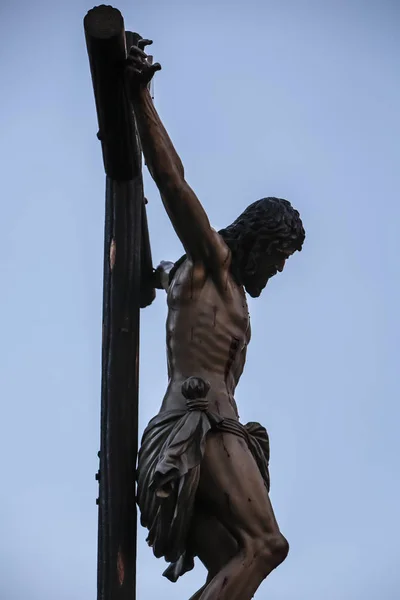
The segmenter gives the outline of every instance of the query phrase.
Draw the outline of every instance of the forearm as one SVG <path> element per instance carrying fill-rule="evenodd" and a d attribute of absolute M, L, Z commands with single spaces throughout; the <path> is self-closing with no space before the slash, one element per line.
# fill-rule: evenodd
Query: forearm
<path fill-rule="evenodd" d="M 168 135 L 154 106 L 149 92 L 147 88 L 142 88 L 132 95 L 131 99 L 137 123 L 143 151 L 147 166 L 151 174 L 157 185 L 162 187 L 164 182 L 178 178 L 184 179 L 184 170 L 180 159 Z"/>

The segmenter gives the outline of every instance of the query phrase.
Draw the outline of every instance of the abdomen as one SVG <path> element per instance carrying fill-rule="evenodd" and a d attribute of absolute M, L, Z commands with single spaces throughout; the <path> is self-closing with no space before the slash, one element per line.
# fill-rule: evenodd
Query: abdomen
<path fill-rule="evenodd" d="M 185 401 L 180 389 L 185 379 L 191 376 L 197 376 L 207 380 L 211 385 L 208 397 L 210 404 L 210 409 L 224 416 L 233 418 L 237 416 L 236 406 L 233 396 L 236 382 L 231 373 L 237 372 L 237 360 L 246 344 L 246 329 L 248 325 L 248 314 L 238 315 L 236 310 L 231 315 L 212 283 L 208 287 L 204 286 L 197 298 L 186 299 L 182 302 L 177 302 L 180 298 L 174 298 L 174 302 L 169 304 L 169 312 L 167 322 L 167 345 L 168 369 L 170 381 L 163 404 L 163 410 L 174 408 L 184 408 Z"/>

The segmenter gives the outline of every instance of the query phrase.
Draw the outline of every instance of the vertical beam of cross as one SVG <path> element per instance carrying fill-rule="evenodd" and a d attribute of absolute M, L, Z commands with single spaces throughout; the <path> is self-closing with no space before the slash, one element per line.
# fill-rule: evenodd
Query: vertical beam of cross
<path fill-rule="evenodd" d="M 138 435 L 139 311 L 154 300 L 155 292 L 151 284 L 152 268 L 142 183 L 140 146 L 133 114 L 125 89 L 123 72 L 127 53 L 126 47 L 141 37 L 125 31 L 121 13 L 112 7 L 103 5 L 90 10 L 84 20 L 84 26 L 95 98 L 106 179 L 105 235 L 104 258 L 102 375 L 100 468 L 97 477 L 99 481 L 98 579 L 98 600 L 135 600 L 136 576 L 136 523 L 135 476 Z"/>

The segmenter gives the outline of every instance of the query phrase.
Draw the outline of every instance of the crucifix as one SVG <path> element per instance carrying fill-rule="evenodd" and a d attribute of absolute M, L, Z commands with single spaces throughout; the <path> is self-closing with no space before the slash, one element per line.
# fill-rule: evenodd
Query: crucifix
<path fill-rule="evenodd" d="M 124 35 L 121 13 L 103 5 L 86 15 L 85 26 L 107 179 L 105 260 L 102 413 L 102 442 L 100 454 L 99 559 L 99 600 L 128 600 L 134 597 L 136 524 L 135 499 L 140 509 L 141 524 L 148 529 L 148 542 L 156 557 L 164 557 L 170 564 L 164 574 L 172 583 L 192 568 L 197 557 L 209 572 L 206 581 L 190 600 L 250 600 L 265 578 L 286 559 L 289 545 L 278 526 L 270 500 L 269 439 L 266 429 L 257 422 L 241 423 L 234 393 L 244 368 L 250 336 L 250 324 L 246 295 L 257 299 L 272 278 L 284 269 L 286 261 L 302 247 L 306 235 L 299 214 L 286 199 L 267 197 L 251 203 L 233 223 L 218 232 L 212 227 L 200 201 L 185 179 L 183 165 L 152 102 L 149 85 L 161 65 L 152 63 L 144 50 L 148 42 L 133 34 Z M 154 286 L 167 291 L 167 332 L 168 386 L 159 411 L 144 430 L 136 466 L 137 429 L 139 309 L 154 299 Z M 172 224 L 186 253 L 176 262 L 163 261 L 154 272 L 151 265 L 140 168 L 140 148 Z"/>

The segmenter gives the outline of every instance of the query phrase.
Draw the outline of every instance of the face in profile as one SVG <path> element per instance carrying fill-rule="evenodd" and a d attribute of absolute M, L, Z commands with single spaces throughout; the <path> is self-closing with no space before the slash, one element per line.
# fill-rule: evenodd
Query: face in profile
<path fill-rule="evenodd" d="M 260 253 L 256 260 L 253 268 L 245 273 L 243 280 L 244 287 L 251 297 L 259 297 L 262 291 L 266 286 L 270 278 L 283 271 L 286 261 L 294 252 L 294 250 L 283 250 L 277 249 L 270 253 Z"/>

